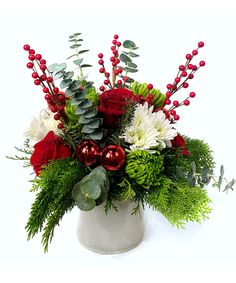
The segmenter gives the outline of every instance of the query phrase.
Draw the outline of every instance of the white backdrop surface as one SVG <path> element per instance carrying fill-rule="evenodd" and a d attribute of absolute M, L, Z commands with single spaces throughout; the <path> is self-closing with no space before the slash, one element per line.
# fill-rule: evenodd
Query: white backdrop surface
<path fill-rule="evenodd" d="M 196 91 L 197 95 L 188 108 L 182 107 L 180 113 L 181 119 L 178 124 L 179 131 L 192 137 L 203 139 L 210 144 L 215 153 L 217 168 L 223 163 L 229 178 L 236 177 L 235 162 L 235 116 L 236 94 L 235 90 L 236 42 L 235 38 L 236 14 L 235 1 L 187 1 L 183 0 L 175 1 L 107 1 L 78 1 L 68 0 L 63 2 L 42 0 L 38 2 L 22 0 L 0 3 L 0 22 L 1 42 L 0 46 L 1 104 L 0 118 L 1 124 L 0 154 L 1 172 L 0 217 L 1 222 L 0 239 L 0 282 L 96 282 L 139 282 L 143 281 L 160 282 L 236 282 L 236 229 L 235 225 L 236 207 L 236 192 L 227 195 L 209 187 L 213 210 L 210 219 L 202 224 L 188 224 L 185 230 L 176 230 L 158 213 L 146 210 L 146 232 L 143 243 L 135 250 L 120 255 L 104 256 L 92 253 L 81 247 L 76 238 L 76 228 L 78 217 L 77 209 L 66 215 L 57 229 L 48 254 L 43 254 L 39 236 L 27 243 L 24 227 L 34 195 L 28 192 L 30 188 L 28 181 L 30 172 L 21 167 L 21 164 L 5 159 L 5 155 L 14 155 L 14 145 L 19 146 L 23 141 L 23 133 L 32 118 L 45 104 L 41 91 L 34 86 L 30 76 L 30 71 L 25 68 L 26 56 L 22 48 L 23 44 L 28 43 L 46 58 L 49 63 L 62 62 L 71 54 L 67 42 L 67 36 L 75 32 L 83 32 L 84 46 L 91 50 L 85 60 L 95 66 L 89 71 L 90 77 L 98 86 L 102 81 L 102 76 L 98 73 L 97 54 L 102 51 L 109 59 L 110 51 L 110 43 L 114 34 L 119 33 L 121 40 L 132 39 L 138 44 L 140 57 L 137 61 L 140 69 L 135 79 L 152 83 L 165 92 L 165 85 L 174 79 L 178 66 L 183 63 L 185 54 L 192 51 L 200 40 L 206 42 L 197 59 L 206 59 L 206 67 L 198 72 L 190 90 Z"/>

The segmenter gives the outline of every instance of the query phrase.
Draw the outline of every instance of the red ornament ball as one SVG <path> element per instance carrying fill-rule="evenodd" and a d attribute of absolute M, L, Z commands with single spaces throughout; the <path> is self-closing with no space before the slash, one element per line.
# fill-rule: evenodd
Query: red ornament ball
<path fill-rule="evenodd" d="M 91 166 L 95 164 L 98 161 L 100 154 L 101 149 L 100 148 L 96 143 L 90 140 L 84 140 L 77 146 L 76 151 L 77 158 L 83 163 L 87 166 Z"/>
<path fill-rule="evenodd" d="M 118 170 L 124 165 L 125 161 L 125 153 L 122 147 L 120 146 L 114 145 L 110 145 L 103 149 L 101 156 L 101 163 L 106 170 L 114 171 Z"/>

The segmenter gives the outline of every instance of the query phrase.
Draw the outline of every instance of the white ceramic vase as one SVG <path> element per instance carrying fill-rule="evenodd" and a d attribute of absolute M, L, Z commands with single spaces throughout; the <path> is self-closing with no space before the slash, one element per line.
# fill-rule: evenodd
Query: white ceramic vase
<path fill-rule="evenodd" d="M 125 252 L 134 248 L 139 245 L 142 240 L 144 232 L 144 227 L 143 210 L 140 206 L 140 213 L 131 216 L 133 208 L 137 206 L 137 203 L 127 202 L 116 202 L 115 204 L 118 210 L 111 209 L 106 215 L 103 204 L 94 208 L 92 211 L 81 211 L 77 231 L 77 235 L 81 244 L 92 251 L 103 254 L 113 254 Z"/>

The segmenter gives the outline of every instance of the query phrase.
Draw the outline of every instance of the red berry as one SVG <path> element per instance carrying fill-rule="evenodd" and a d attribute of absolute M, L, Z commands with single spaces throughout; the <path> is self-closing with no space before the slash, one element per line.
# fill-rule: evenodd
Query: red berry
<path fill-rule="evenodd" d="M 46 74 L 45 76 L 44 74 L 40 76 L 40 80 L 43 81 L 45 81 L 47 79 Z"/>
<path fill-rule="evenodd" d="M 188 88 L 189 84 L 186 82 L 184 83 L 183 84 L 183 88 Z"/>
<path fill-rule="evenodd" d="M 104 84 L 107 85 L 109 84 L 109 80 L 104 80 Z"/>
<path fill-rule="evenodd" d="M 176 77 L 175 80 L 176 83 L 179 83 L 180 82 L 180 78 L 178 77 Z"/>
<path fill-rule="evenodd" d="M 205 66 L 205 61 L 200 61 L 199 64 L 201 67 Z"/>
<path fill-rule="evenodd" d="M 119 73 L 122 73 L 123 72 L 123 68 L 121 67 L 118 68 Z"/>
<path fill-rule="evenodd" d="M 190 101 L 186 99 L 185 101 L 184 99 L 184 105 L 187 106 L 190 104 Z"/>
<path fill-rule="evenodd" d="M 124 82 L 128 82 L 129 78 L 126 76 L 124 77 L 123 78 Z"/>
<path fill-rule="evenodd" d="M 116 61 L 116 64 L 118 64 L 120 63 L 120 59 L 116 59 L 115 63 Z"/>
<path fill-rule="evenodd" d="M 28 67 L 26 68 L 33 68 L 34 64 L 32 62 L 28 62 L 26 66 Z"/>
<path fill-rule="evenodd" d="M 190 69 L 190 71 L 193 67 L 193 65 L 192 64 L 188 64 L 188 69 Z"/>
<path fill-rule="evenodd" d="M 64 102 L 66 98 L 64 95 L 60 94 L 58 97 L 58 99 L 62 102 Z"/>
<path fill-rule="evenodd" d="M 53 106 L 50 108 L 53 113 L 57 112 L 57 111 L 56 107 Z"/>
<path fill-rule="evenodd" d="M 52 77 L 48 77 L 47 79 L 48 83 L 52 83 L 53 82 L 53 78 Z"/>
<path fill-rule="evenodd" d="M 199 68 L 195 65 L 194 64 L 192 70 L 195 71 Z"/>
<path fill-rule="evenodd" d="M 46 87 L 44 87 L 43 90 L 44 93 L 48 93 L 49 91 L 50 90 Z"/>
<path fill-rule="evenodd" d="M 57 126 L 58 129 L 63 129 L 63 127 L 64 127 L 62 123 L 59 123 Z"/>
<path fill-rule="evenodd" d="M 30 46 L 27 44 L 26 43 L 23 47 L 23 48 L 25 51 L 29 51 L 30 50 Z"/>
<path fill-rule="evenodd" d="M 193 56 L 195 56 L 199 53 L 198 52 L 197 50 L 193 50 L 192 53 Z"/>
<path fill-rule="evenodd" d="M 40 64 L 44 64 L 45 65 L 46 64 L 46 60 L 45 59 L 41 59 L 40 62 Z"/>
<path fill-rule="evenodd" d="M 172 116 L 176 115 L 176 112 L 173 108 L 170 112 L 170 113 Z"/>
<path fill-rule="evenodd" d="M 48 94 L 46 94 L 45 97 L 46 100 L 51 100 L 51 96 Z"/>
<path fill-rule="evenodd" d="M 165 102 L 166 105 L 170 105 L 171 104 L 171 100 L 170 99 L 166 99 Z"/>
<path fill-rule="evenodd" d="M 175 106 L 179 106 L 179 101 L 175 100 L 174 102 L 173 100 L 173 105 Z"/>
<path fill-rule="evenodd" d="M 40 85 L 40 80 L 36 79 L 35 81 L 34 79 L 34 84 L 36 85 Z"/>
<path fill-rule="evenodd" d="M 119 52 L 115 49 L 111 52 L 115 55 L 119 54 L 117 53 Z"/>
<path fill-rule="evenodd" d="M 121 46 L 121 42 L 117 42 L 116 46 L 117 45 L 119 48 Z"/>
<path fill-rule="evenodd" d="M 172 89 L 173 85 L 171 84 L 167 84 L 167 89 Z"/>
<path fill-rule="evenodd" d="M 167 93 L 166 91 L 166 97 L 169 98 L 172 96 L 172 93 L 168 91 Z"/>
<path fill-rule="evenodd" d="M 29 52 L 29 54 L 35 54 L 35 50 L 34 49 L 30 49 Z"/>
<path fill-rule="evenodd" d="M 57 94 L 59 92 L 59 88 L 58 87 L 54 87 L 53 90 L 53 92 Z"/>
<path fill-rule="evenodd" d="M 152 90 L 153 88 L 153 84 L 148 84 L 147 86 L 148 90 Z"/>
<path fill-rule="evenodd" d="M 186 77 L 187 76 L 187 72 L 185 71 L 184 70 L 181 74 L 182 77 Z"/>
<path fill-rule="evenodd" d="M 122 80 L 118 80 L 117 83 L 118 85 L 122 85 Z"/>
<path fill-rule="evenodd" d="M 111 49 L 112 50 L 116 49 L 116 47 L 114 46 L 112 46 Z"/>
<path fill-rule="evenodd" d="M 195 78 L 194 77 L 194 75 L 193 74 L 189 74 L 188 78 L 191 79 Z"/>
<path fill-rule="evenodd" d="M 110 77 L 110 73 L 108 72 L 106 72 L 105 75 L 106 77 Z"/>
<path fill-rule="evenodd" d="M 37 60 L 41 60 L 42 56 L 41 54 L 36 54 L 35 57 Z"/>
<path fill-rule="evenodd" d="M 28 56 L 29 60 L 34 61 L 35 59 L 35 55 L 33 54 L 31 54 Z"/>
<path fill-rule="evenodd" d="M 104 91 L 105 89 L 105 87 L 104 86 L 100 86 L 99 89 L 100 91 Z"/>
<path fill-rule="evenodd" d="M 36 79 L 37 77 L 38 79 L 38 73 L 37 72 L 33 72 L 32 74 L 32 78 Z"/>
<path fill-rule="evenodd" d="M 100 68 L 99 71 L 100 73 L 104 73 L 105 71 L 105 69 L 104 68 Z"/>
<path fill-rule="evenodd" d="M 114 62 L 116 60 L 115 57 L 112 56 L 110 59 L 111 62 Z"/>
<path fill-rule="evenodd" d="M 117 44 L 117 40 L 114 39 L 112 42 L 115 46 Z"/>
<path fill-rule="evenodd" d="M 99 58 L 103 58 L 103 54 L 101 53 L 99 53 L 98 56 Z"/>
<path fill-rule="evenodd" d="M 118 39 L 119 37 L 116 33 L 114 36 L 114 39 Z"/>
<path fill-rule="evenodd" d="M 100 60 L 99 59 L 98 64 L 103 65 L 104 64 L 104 60 Z"/>
<path fill-rule="evenodd" d="M 195 92 L 190 92 L 189 96 L 192 98 L 194 98 L 196 96 Z"/>
<path fill-rule="evenodd" d="M 198 47 L 201 48 L 204 46 L 204 41 L 203 43 L 202 41 L 198 43 Z"/>
<path fill-rule="evenodd" d="M 46 65 L 42 64 L 41 66 L 40 64 L 40 68 L 43 72 L 44 71 L 47 69 Z"/>
<path fill-rule="evenodd" d="M 176 120 L 176 121 L 180 119 L 180 116 L 178 115 L 174 115 L 174 120 Z"/>
<path fill-rule="evenodd" d="M 190 54 L 186 54 L 186 59 L 188 60 L 192 59 L 192 55 Z"/>
<path fill-rule="evenodd" d="M 184 65 L 180 65 L 179 68 L 180 71 L 184 71 L 185 70 L 185 66 Z"/>
<path fill-rule="evenodd" d="M 117 65 L 116 61 L 115 63 L 114 61 L 112 64 L 113 67 L 116 67 Z"/>
<path fill-rule="evenodd" d="M 114 71 L 114 74 L 117 75 L 121 72 L 118 71 L 120 70 L 118 69 Z"/>
<path fill-rule="evenodd" d="M 60 114 L 58 113 L 54 115 L 54 119 L 57 120 L 61 119 L 60 118 Z"/>

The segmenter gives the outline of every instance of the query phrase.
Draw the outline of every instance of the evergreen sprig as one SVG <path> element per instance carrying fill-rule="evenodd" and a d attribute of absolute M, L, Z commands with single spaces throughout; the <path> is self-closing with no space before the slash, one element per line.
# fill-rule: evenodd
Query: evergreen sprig
<path fill-rule="evenodd" d="M 72 192 L 73 186 L 87 174 L 87 168 L 83 165 L 75 160 L 69 158 L 65 159 L 60 159 L 50 162 L 41 172 L 38 178 L 33 181 L 33 185 L 34 191 L 38 191 L 34 202 L 32 205 L 29 218 L 25 228 L 28 234 L 28 239 L 32 238 L 39 232 L 43 230 L 42 241 L 45 253 L 48 251 L 48 246 L 52 239 L 56 225 L 58 225 L 64 214 L 69 211 L 74 207 L 75 203 L 72 197 Z"/>

